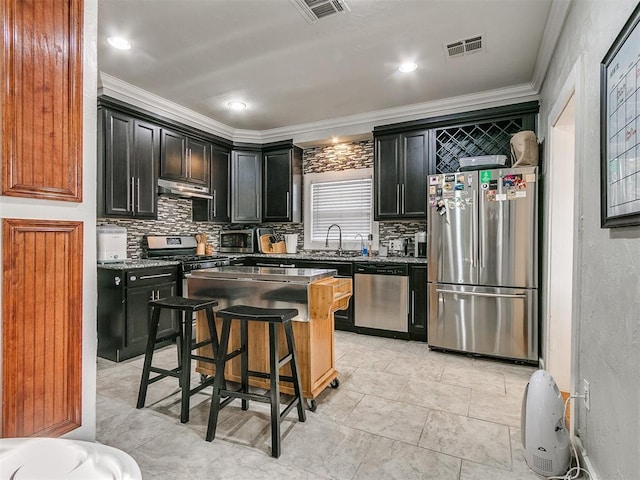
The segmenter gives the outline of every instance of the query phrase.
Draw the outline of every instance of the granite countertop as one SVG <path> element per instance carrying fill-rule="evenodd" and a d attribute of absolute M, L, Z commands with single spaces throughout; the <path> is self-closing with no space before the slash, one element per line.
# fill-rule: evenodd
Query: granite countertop
<path fill-rule="evenodd" d="M 309 260 L 320 261 L 329 261 L 352 262 L 362 263 L 366 262 L 387 263 L 420 264 L 427 265 L 427 258 L 410 256 L 389 256 L 385 257 L 377 256 L 363 256 L 358 254 L 349 252 L 340 256 L 334 253 L 300 252 L 295 254 L 251 254 L 239 255 L 236 257 L 267 258 L 277 258 L 286 259 L 292 261 L 298 260 L 299 261 Z"/>
<path fill-rule="evenodd" d="M 180 261 L 170 260 L 141 259 L 128 259 L 122 262 L 98 263 L 98 268 L 117 270 L 126 270 L 143 268 L 158 267 L 177 265 L 179 265 Z"/>
<path fill-rule="evenodd" d="M 331 277 L 337 274 L 337 270 L 329 269 L 289 268 L 271 267 L 226 266 L 192 271 L 188 277 L 199 279 L 233 279 L 263 281 L 271 281 L 309 284 L 324 278 Z"/>

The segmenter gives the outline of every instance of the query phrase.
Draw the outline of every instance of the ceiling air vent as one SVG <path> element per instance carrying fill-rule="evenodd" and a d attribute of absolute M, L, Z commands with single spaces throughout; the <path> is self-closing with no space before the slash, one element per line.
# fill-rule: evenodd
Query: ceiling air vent
<path fill-rule="evenodd" d="M 344 0 L 290 0 L 292 4 L 296 7 L 309 23 L 314 23 L 318 20 L 336 13 L 345 13 L 349 11 L 349 8 Z"/>
<path fill-rule="evenodd" d="M 482 36 L 478 35 L 467 39 L 457 41 L 449 44 L 445 44 L 445 48 L 448 58 L 455 58 L 480 52 L 483 48 L 482 40 Z"/>

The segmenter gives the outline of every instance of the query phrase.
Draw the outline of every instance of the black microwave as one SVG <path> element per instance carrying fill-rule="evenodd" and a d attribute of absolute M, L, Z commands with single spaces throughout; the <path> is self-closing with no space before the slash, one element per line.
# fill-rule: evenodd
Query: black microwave
<path fill-rule="evenodd" d="M 247 229 L 249 230 L 229 230 L 220 232 L 220 247 L 219 251 L 222 253 L 255 253 L 255 235 L 254 230 Z"/>

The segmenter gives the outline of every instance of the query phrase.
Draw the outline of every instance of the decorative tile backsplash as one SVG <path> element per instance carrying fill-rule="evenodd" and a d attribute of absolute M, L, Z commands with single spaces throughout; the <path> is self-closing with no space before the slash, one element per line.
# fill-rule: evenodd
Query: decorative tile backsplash
<path fill-rule="evenodd" d="M 142 237 L 147 234 L 170 235 L 194 235 L 198 233 L 206 233 L 215 253 L 219 250 L 219 234 L 221 230 L 254 228 L 259 225 L 239 224 L 224 224 L 208 222 L 192 222 L 191 200 L 160 195 L 158 199 L 158 220 L 119 219 L 113 218 L 97 218 L 97 225 L 110 224 L 127 228 L 127 252 L 129 258 L 140 258 L 142 251 Z M 350 143 L 310 148 L 303 151 L 303 173 L 318 173 L 363 168 L 373 168 L 374 148 L 372 139 Z M 388 245 L 388 240 L 402 238 L 413 239 L 414 232 L 426 230 L 426 221 L 405 221 L 401 222 L 379 222 L 380 245 Z M 259 226 L 272 228 L 278 233 L 285 234 L 298 233 L 298 249 L 302 250 L 304 243 L 304 223 L 266 223 Z"/>

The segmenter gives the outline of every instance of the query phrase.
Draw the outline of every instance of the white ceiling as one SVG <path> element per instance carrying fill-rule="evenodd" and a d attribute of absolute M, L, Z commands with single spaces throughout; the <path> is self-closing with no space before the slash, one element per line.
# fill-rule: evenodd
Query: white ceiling
<path fill-rule="evenodd" d="M 549 48 L 548 36 L 554 17 L 553 4 L 571 0 L 346 0 L 351 12 L 329 16 L 310 25 L 289 0 L 99 0 L 98 63 L 102 72 L 236 129 L 262 131 L 405 107 L 478 93 L 521 86 L 536 90 L 535 79 L 540 76 L 542 49 Z M 477 35 L 483 35 L 483 52 L 448 60 L 442 45 Z M 128 51 L 114 50 L 105 40 L 113 35 L 127 36 L 134 47 Z M 242 99 L 249 107 L 243 112 L 231 112 L 225 105 L 232 99 Z M 397 71 L 399 64 L 409 59 L 420 65 L 414 73 L 402 74 Z"/>

